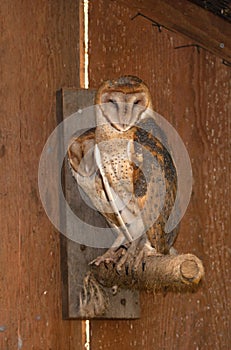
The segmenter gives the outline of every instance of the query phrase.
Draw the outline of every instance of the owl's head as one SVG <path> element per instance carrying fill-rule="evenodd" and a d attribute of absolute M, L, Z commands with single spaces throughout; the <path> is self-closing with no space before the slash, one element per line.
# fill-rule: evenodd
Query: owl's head
<path fill-rule="evenodd" d="M 112 127 L 121 132 L 127 131 L 139 121 L 144 113 L 148 108 L 152 108 L 150 92 L 148 88 L 141 79 L 134 76 L 123 76 L 116 80 L 109 80 L 103 83 L 97 92 L 95 101 L 103 115 L 107 123 L 110 123 Z"/>

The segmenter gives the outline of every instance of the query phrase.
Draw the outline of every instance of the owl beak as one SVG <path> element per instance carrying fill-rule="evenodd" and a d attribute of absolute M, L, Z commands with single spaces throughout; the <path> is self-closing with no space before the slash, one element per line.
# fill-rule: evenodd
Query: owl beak
<path fill-rule="evenodd" d="M 113 125 L 118 131 L 123 132 L 127 131 L 128 130 L 132 127 L 132 125 L 123 123 L 114 123 Z"/>
<path fill-rule="evenodd" d="M 121 106 L 120 110 L 119 108 L 118 118 L 118 122 L 117 127 L 119 130 L 124 132 L 125 131 L 129 130 L 133 125 L 130 123 L 131 119 L 131 110 L 130 105 L 129 107 L 127 103 L 123 103 Z"/>

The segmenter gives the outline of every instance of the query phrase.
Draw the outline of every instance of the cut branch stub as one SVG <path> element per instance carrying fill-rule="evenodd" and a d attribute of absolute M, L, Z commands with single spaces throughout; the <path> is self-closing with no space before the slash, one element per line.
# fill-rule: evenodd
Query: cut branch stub
<path fill-rule="evenodd" d="M 159 255 L 146 257 L 145 264 L 141 263 L 134 270 L 134 266 L 125 267 L 118 271 L 112 263 L 104 264 L 101 263 L 98 267 L 93 266 L 92 270 L 95 277 L 104 287 L 111 287 L 116 285 L 122 288 L 131 288 L 141 290 L 156 290 L 166 288 L 176 290 L 195 288 L 198 284 L 204 275 L 204 269 L 201 260 L 192 254 L 183 254 L 181 255 Z"/>
<path fill-rule="evenodd" d="M 195 283 L 195 279 L 198 278 L 199 270 L 198 264 L 193 260 L 185 260 L 180 266 L 180 271 L 182 276 L 186 281 L 190 281 L 194 280 L 194 284 Z"/>

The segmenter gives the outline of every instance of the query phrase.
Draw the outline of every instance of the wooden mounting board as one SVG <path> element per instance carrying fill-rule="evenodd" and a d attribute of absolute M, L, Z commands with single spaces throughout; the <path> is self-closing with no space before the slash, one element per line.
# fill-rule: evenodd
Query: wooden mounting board
<path fill-rule="evenodd" d="M 61 235 L 61 261 L 62 283 L 62 306 L 64 319 L 73 319 L 88 318 L 80 316 L 79 309 L 79 296 L 81 292 L 84 277 L 89 269 L 88 263 L 105 251 L 105 249 L 93 248 L 77 243 Z M 67 164 L 65 163 L 63 174 L 64 176 L 63 186 L 66 199 L 74 213 L 83 220 L 97 226 L 104 227 L 108 227 L 104 218 L 99 213 L 88 207 L 79 194 L 77 183 L 72 176 Z M 140 314 L 139 303 L 139 291 L 119 290 L 117 294 L 113 295 L 112 290 L 106 289 L 106 291 L 109 296 L 109 307 L 106 313 L 99 318 L 114 319 L 132 319 L 139 318 Z M 94 104 L 95 90 L 75 89 L 63 89 L 57 93 L 57 114 L 59 122 L 81 109 L 85 108 Z"/>

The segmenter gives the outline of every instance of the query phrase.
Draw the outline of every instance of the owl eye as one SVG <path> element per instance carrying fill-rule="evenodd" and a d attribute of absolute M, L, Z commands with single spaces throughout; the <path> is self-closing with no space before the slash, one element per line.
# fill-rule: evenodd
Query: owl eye
<path fill-rule="evenodd" d="M 117 105 L 117 102 L 115 100 L 111 99 L 109 99 L 108 102 L 113 104 L 116 105 Z"/>
<path fill-rule="evenodd" d="M 143 101 L 140 100 L 136 100 L 134 103 L 134 105 L 137 105 L 141 103 Z"/>
<path fill-rule="evenodd" d="M 112 99 L 109 99 L 108 102 L 109 103 L 114 104 L 112 105 L 116 108 L 117 112 L 119 108 L 117 101 L 116 103 L 116 100 Z"/>

